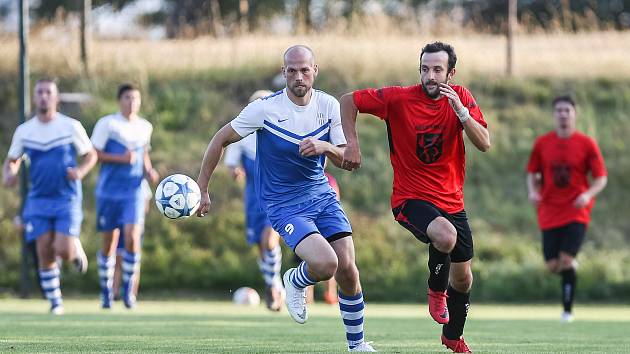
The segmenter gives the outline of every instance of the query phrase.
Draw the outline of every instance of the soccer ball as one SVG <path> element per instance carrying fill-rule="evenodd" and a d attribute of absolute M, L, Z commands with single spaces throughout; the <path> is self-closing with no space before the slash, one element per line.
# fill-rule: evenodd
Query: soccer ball
<path fill-rule="evenodd" d="M 249 287 L 241 287 L 234 292 L 233 297 L 233 302 L 238 305 L 253 306 L 258 306 L 261 300 L 259 294 L 253 289 Z"/>
<path fill-rule="evenodd" d="M 171 219 L 184 218 L 188 217 L 194 214 L 199 206 L 201 196 L 199 187 L 193 179 L 183 174 L 174 174 L 161 181 L 156 190 L 155 195 L 155 200 L 157 207 L 162 214 Z"/>

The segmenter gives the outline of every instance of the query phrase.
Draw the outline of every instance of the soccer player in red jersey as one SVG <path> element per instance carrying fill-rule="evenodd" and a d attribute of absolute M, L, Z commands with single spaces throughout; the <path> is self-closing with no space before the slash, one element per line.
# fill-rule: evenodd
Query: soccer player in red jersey
<path fill-rule="evenodd" d="M 360 90 L 345 95 L 340 99 L 343 129 L 348 143 L 344 154 L 343 169 L 354 170 L 361 166 L 361 156 L 356 130 L 356 117 L 358 112 L 372 114 L 385 121 L 389 138 L 390 158 L 394 173 L 393 190 L 391 204 L 395 219 L 419 240 L 429 244 L 429 311 L 434 320 L 443 325 L 442 343 L 455 352 L 470 352 L 462 336 L 469 303 L 469 295 L 472 283 L 471 260 L 473 256 L 473 239 L 464 208 L 463 189 L 465 174 L 465 153 L 462 129 L 477 149 L 487 151 L 490 147 L 489 133 L 482 113 L 471 94 L 465 87 L 448 84 L 455 73 L 456 55 L 453 47 L 440 41 L 425 45 L 420 56 L 420 84 L 406 87 L 389 87 Z"/>
<path fill-rule="evenodd" d="M 527 167 L 527 183 L 529 198 L 537 209 L 539 227 L 542 231 L 544 257 L 548 268 L 551 272 L 560 274 L 562 279 L 562 299 L 564 310 L 561 318 L 564 323 L 572 321 L 572 306 L 576 283 L 576 265 L 575 258 L 580 248 L 584 238 L 595 196 L 604 189 L 607 183 L 607 172 L 599 147 L 594 139 L 576 130 L 575 125 L 576 118 L 575 101 L 569 96 L 559 96 L 553 100 L 553 113 L 555 121 L 555 130 L 539 137 L 535 143 Z M 589 184 L 588 177 L 589 172 L 594 180 Z"/>

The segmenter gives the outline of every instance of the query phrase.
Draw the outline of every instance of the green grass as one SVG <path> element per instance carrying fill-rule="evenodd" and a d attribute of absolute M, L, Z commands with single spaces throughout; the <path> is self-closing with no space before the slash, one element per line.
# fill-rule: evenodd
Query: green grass
<path fill-rule="evenodd" d="M 236 307 L 227 302 L 185 301 L 143 301 L 135 311 L 126 311 L 119 303 L 112 312 L 101 312 L 96 301 L 66 299 L 66 316 L 56 317 L 47 314 L 47 303 L 42 300 L 27 300 L 3 299 L 0 303 L 0 352 L 45 352 L 50 353 L 83 352 L 167 352 L 242 353 L 345 352 L 345 339 L 337 307 L 319 304 L 310 306 L 310 318 L 306 325 L 295 324 L 285 312 L 278 314 L 269 313 L 263 307 L 253 308 Z M 559 305 L 500 306 L 490 305 L 472 305 L 465 335 L 472 349 L 482 353 L 497 352 L 525 353 L 538 352 L 606 352 L 630 352 L 630 308 L 606 305 L 577 306 L 575 323 L 563 324 L 559 322 Z M 439 343 L 440 328 L 426 314 L 425 305 L 392 305 L 368 304 L 366 311 L 366 336 L 380 352 L 395 353 L 419 352 L 430 353 L 448 352 Z"/>

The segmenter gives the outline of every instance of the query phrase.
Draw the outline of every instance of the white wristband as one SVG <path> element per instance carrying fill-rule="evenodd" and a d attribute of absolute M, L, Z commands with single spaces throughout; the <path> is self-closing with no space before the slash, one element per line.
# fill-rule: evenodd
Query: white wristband
<path fill-rule="evenodd" d="M 463 123 L 466 121 L 471 118 L 468 108 L 467 109 L 464 105 L 460 111 L 456 112 L 456 114 L 461 123 Z"/>

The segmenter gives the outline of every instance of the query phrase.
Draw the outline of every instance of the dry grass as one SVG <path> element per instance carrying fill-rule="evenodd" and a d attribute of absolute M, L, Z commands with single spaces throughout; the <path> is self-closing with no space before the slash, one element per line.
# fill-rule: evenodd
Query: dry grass
<path fill-rule="evenodd" d="M 198 72 L 210 69 L 237 68 L 241 67 L 270 68 L 281 65 L 281 54 L 290 44 L 303 43 L 311 46 L 317 54 L 320 67 L 324 70 L 332 66 L 350 79 L 407 82 L 415 80 L 418 52 L 423 44 L 437 38 L 393 36 L 366 36 L 344 37 L 333 35 L 320 36 L 292 37 L 273 37 L 251 36 L 233 39 L 214 39 L 208 38 L 174 41 L 96 41 L 93 45 L 92 68 L 97 76 L 115 73 L 136 76 L 176 74 L 182 72 Z M 537 76 L 548 76 L 560 78 L 630 77 L 630 32 L 595 32 L 597 33 L 530 35 L 517 38 L 515 72 L 518 77 Z M 454 45 L 460 59 L 458 76 L 463 79 L 473 74 L 496 76 L 505 72 L 506 40 L 501 36 L 467 35 L 438 38 Z M 33 72 L 52 74 L 76 74 L 80 72 L 78 45 L 74 35 L 67 34 L 50 39 L 36 38 L 30 42 L 31 67 Z M 16 38 L 0 38 L 0 70 L 13 71 L 17 66 L 17 55 L 18 47 Z"/>

